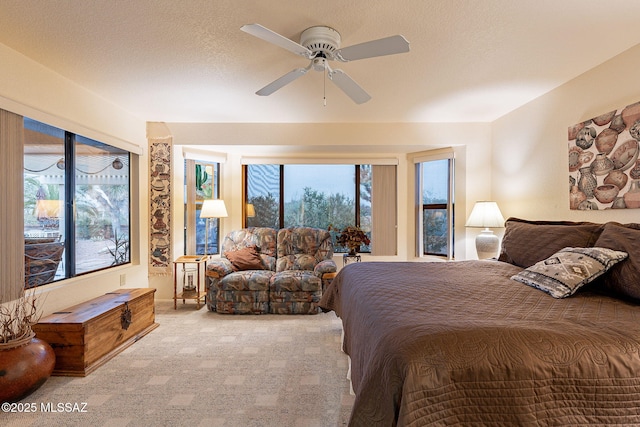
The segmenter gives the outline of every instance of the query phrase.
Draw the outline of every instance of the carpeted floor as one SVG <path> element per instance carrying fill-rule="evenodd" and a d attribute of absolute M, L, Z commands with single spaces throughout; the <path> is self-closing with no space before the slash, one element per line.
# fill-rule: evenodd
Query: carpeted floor
<path fill-rule="evenodd" d="M 353 401 L 346 378 L 347 358 L 340 350 L 341 322 L 333 313 L 305 316 L 262 315 L 256 316 L 231 316 L 208 312 L 205 306 L 198 311 L 192 303 L 180 304 L 174 312 L 173 301 L 156 301 L 156 320 L 161 326 L 85 378 L 52 377 L 38 390 L 15 406 L 21 413 L 0 413 L 0 426 L 88 426 L 97 427 L 142 426 L 263 426 L 293 427 L 340 426 L 347 424 Z"/>

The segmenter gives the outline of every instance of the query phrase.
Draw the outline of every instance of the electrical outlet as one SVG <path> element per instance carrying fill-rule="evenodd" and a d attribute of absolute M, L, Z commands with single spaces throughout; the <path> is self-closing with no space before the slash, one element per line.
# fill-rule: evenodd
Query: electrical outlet
<path fill-rule="evenodd" d="M 126 274 L 120 274 L 120 286 L 125 286 L 126 284 Z"/>

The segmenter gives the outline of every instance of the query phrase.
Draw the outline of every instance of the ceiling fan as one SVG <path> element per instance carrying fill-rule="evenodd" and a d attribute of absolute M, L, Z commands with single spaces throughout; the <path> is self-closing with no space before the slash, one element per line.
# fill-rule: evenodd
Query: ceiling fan
<path fill-rule="evenodd" d="M 327 26 L 314 26 L 302 31 L 299 44 L 259 24 L 248 24 L 241 27 L 241 30 L 265 41 L 271 43 L 310 60 L 309 66 L 302 68 L 297 68 L 277 79 L 256 92 L 259 96 L 267 96 L 307 73 L 311 69 L 322 72 L 326 71 L 330 80 L 357 104 L 361 104 L 370 100 L 371 96 L 343 71 L 339 69 L 332 69 L 327 62 L 334 60 L 343 62 L 408 52 L 410 43 L 401 35 L 397 35 L 362 43 L 340 49 L 341 37 L 337 31 Z"/>

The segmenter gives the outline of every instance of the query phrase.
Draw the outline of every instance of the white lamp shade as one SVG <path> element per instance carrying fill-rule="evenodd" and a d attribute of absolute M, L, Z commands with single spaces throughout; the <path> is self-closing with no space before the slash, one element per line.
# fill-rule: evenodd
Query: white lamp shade
<path fill-rule="evenodd" d="M 246 216 L 249 217 L 255 217 L 255 208 L 253 204 L 246 204 Z"/>
<path fill-rule="evenodd" d="M 200 218 L 218 218 L 227 217 L 228 215 L 224 201 L 220 199 L 208 199 L 203 201 L 203 204 L 200 213 Z"/>
<path fill-rule="evenodd" d="M 490 201 L 477 201 L 467 221 L 466 226 L 469 227 L 494 228 L 500 228 L 504 227 L 505 220 L 496 202 Z"/>

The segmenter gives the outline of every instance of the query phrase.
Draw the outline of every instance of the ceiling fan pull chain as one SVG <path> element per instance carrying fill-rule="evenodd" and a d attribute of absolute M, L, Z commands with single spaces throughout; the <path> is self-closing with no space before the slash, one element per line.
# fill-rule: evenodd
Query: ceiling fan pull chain
<path fill-rule="evenodd" d="M 323 103 L 325 108 L 326 106 L 326 81 L 327 73 L 326 66 L 327 68 L 326 62 L 324 62 L 323 81 Z"/>

